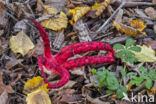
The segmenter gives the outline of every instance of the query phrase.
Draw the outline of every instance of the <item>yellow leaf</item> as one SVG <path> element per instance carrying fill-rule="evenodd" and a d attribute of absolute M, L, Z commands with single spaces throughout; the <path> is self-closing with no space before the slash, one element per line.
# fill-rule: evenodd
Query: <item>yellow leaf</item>
<path fill-rule="evenodd" d="M 30 50 L 34 48 L 34 45 L 28 36 L 22 31 L 20 32 L 15 36 L 12 36 L 10 39 L 10 46 L 11 50 L 15 53 L 19 53 L 23 55 L 23 56 L 27 54 L 29 51 Z"/>
<path fill-rule="evenodd" d="M 138 46 L 141 48 L 141 52 L 135 52 L 133 51 L 135 55 L 138 60 L 138 61 L 143 62 L 156 62 L 156 60 L 155 51 L 150 47 L 148 47 L 144 45 L 142 46 Z"/>
<path fill-rule="evenodd" d="M 134 28 L 139 30 L 140 32 L 144 31 L 142 30 L 146 28 L 146 26 L 142 21 L 136 20 L 130 20 L 130 26 Z"/>
<path fill-rule="evenodd" d="M 119 23 L 115 21 L 114 20 L 114 25 L 117 30 L 126 34 L 130 36 L 136 37 L 140 35 L 141 35 L 147 36 L 148 35 L 144 32 L 139 31 L 139 30 L 129 26 L 127 26 L 121 23 Z"/>
<path fill-rule="evenodd" d="M 47 88 L 48 84 L 45 84 L 43 78 L 39 76 L 35 77 L 34 77 L 26 82 L 24 86 L 24 89 L 23 93 L 27 94 L 37 90 L 40 89 L 42 89 L 47 92 L 50 90 Z"/>
<path fill-rule="evenodd" d="M 55 15 L 59 12 L 54 8 L 52 8 L 48 5 L 43 5 L 44 10 L 45 8 L 43 15 L 44 16 L 48 14 L 55 14 Z"/>
<path fill-rule="evenodd" d="M 43 89 L 39 89 L 27 95 L 26 100 L 27 104 L 52 104 L 49 96 L 47 93 L 47 91 L 46 93 Z"/>
<path fill-rule="evenodd" d="M 70 19 L 70 23 L 73 24 L 74 24 L 88 12 L 91 8 L 87 6 L 83 6 L 85 7 L 77 7 L 73 9 L 71 9 L 70 8 L 69 13 L 73 16 L 71 21 Z"/>
<path fill-rule="evenodd" d="M 46 20 L 41 21 L 41 25 L 46 28 L 56 31 L 58 31 L 67 27 L 68 21 L 68 19 L 65 13 L 64 12 L 60 12 L 60 14 L 58 18 L 56 18 L 52 17 Z M 45 10 L 43 14 L 43 16 L 53 14 L 55 15 L 59 12 L 55 9 L 50 7 L 50 6 L 45 5 L 43 6 Z"/>
<path fill-rule="evenodd" d="M 90 12 L 88 16 L 93 17 L 91 18 L 96 18 L 101 15 L 111 2 L 113 0 L 105 0 L 101 3 L 97 3 L 97 1 L 92 7 Z"/>

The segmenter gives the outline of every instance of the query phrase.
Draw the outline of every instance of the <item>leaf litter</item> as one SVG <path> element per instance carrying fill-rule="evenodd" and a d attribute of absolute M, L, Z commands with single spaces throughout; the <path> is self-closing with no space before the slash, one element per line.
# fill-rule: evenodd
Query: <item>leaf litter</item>
<path fill-rule="evenodd" d="M 117 8 L 123 3 L 119 0 L 68 0 L 49 0 L 17 1 L 19 0 L 9 1 L 6 3 L 0 0 L 0 15 L 1 13 L 0 22 L 0 99 L 3 99 L 1 103 L 16 104 L 34 104 L 39 101 L 42 104 L 46 103 L 36 99 L 36 96 L 40 97 L 49 104 L 58 104 L 65 103 L 69 104 L 73 103 L 82 104 L 92 104 L 90 103 L 100 104 L 105 103 L 128 104 L 131 102 L 117 98 L 118 93 L 107 93 L 109 83 L 103 85 L 101 89 L 98 88 L 98 84 L 94 86 L 93 82 L 97 82 L 98 73 L 93 81 L 92 68 L 94 68 L 98 71 L 101 67 L 109 70 L 109 72 L 113 72 L 119 83 L 124 86 L 125 84 L 128 91 L 125 96 L 130 97 L 130 93 L 140 93 L 143 95 L 148 95 L 146 91 L 153 91 L 148 89 L 149 87 L 154 88 L 155 81 L 149 77 L 149 75 L 154 76 L 154 71 L 156 68 L 156 53 L 155 49 L 156 44 L 155 39 L 156 41 L 155 15 L 156 11 L 155 4 L 155 0 L 125 0 L 126 4 L 121 7 L 124 7 L 117 12 Z M 131 64 L 127 63 L 125 68 L 125 61 L 121 58 L 117 57 L 117 51 L 115 51 L 116 62 L 112 66 L 108 64 L 97 64 L 87 67 L 83 66 L 69 71 L 71 75 L 68 83 L 64 86 L 60 88 L 50 90 L 48 93 L 41 90 L 42 85 L 37 85 L 37 88 L 30 84 L 26 85 L 29 90 L 29 94 L 28 96 L 23 93 L 24 87 L 27 81 L 41 75 L 40 69 L 37 65 L 37 61 L 36 57 L 44 55 L 44 48 L 41 36 L 35 26 L 30 22 L 24 19 L 30 17 L 36 20 L 45 28 L 50 40 L 51 51 L 55 56 L 62 48 L 71 44 L 96 40 L 96 41 L 107 42 L 113 46 L 116 43 L 124 45 L 127 39 L 131 38 L 135 40 L 136 42 L 133 47 L 138 46 L 142 49 L 142 51 L 134 53 L 138 61 Z M 53 74 L 49 75 L 47 74 L 51 84 L 58 81 L 59 77 Z M 96 55 L 100 53 L 98 50 L 93 52 L 87 52 L 79 55 L 84 57 Z M 146 74 L 141 74 L 142 70 L 147 70 L 148 81 L 141 77 L 142 75 L 146 76 Z M 135 79 L 135 75 L 143 81 L 142 83 Z M 130 84 L 131 79 L 136 81 L 134 85 Z M 118 66 L 122 66 L 121 70 L 117 72 Z M 106 55 L 103 51 L 101 55 Z M 128 53 L 127 57 L 132 57 Z M 141 83 L 138 87 L 136 83 Z M 140 65 L 144 67 L 140 69 Z M 36 79 L 36 83 L 38 83 Z"/>

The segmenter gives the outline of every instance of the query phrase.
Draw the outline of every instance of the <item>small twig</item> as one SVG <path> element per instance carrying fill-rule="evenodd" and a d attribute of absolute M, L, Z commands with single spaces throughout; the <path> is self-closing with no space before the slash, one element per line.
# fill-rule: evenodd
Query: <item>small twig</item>
<path fill-rule="evenodd" d="M 41 21 L 46 20 L 52 17 L 57 18 L 58 18 L 59 15 L 50 14 L 50 15 L 43 16 L 36 19 L 36 21 L 40 22 Z"/>
<path fill-rule="evenodd" d="M 122 2 L 122 3 L 116 10 L 106 21 L 95 33 L 92 37 L 93 40 L 98 34 L 98 33 L 102 31 L 103 29 L 112 19 L 118 12 L 125 4 L 125 2 Z"/>
<path fill-rule="evenodd" d="M 98 40 L 107 36 L 113 33 L 114 32 L 110 32 L 106 34 L 105 34 L 94 39 L 92 40 L 94 41 Z"/>
<path fill-rule="evenodd" d="M 155 6 L 156 4 L 151 3 L 147 2 L 126 2 L 124 6 L 122 7 L 130 7 L 143 6 L 141 5 L 148 6 Z M 116 0 L 113 2 L 111 3 L 117 6 L 119 6 L 122 2 L 123 1 Z"/>

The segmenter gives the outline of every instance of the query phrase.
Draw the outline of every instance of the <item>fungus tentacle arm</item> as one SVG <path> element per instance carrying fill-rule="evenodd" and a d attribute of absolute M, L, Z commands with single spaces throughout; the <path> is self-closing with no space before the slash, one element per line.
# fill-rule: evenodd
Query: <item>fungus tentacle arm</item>
<path fill-rule="evenodd" d="M 113 47 L 112 49 L 111 46 L 109 44 L 96 41 L 93 42 L 85 42 L 74 44 L 67 46 L 61 50 L 54 56 L 58 63 L 62 64 L 67 61 L 68 58 L 77 54 L 79 54 L 90 51 L 103 50 L 104 50 L 108 51 L 109 55 L 113 57 L 114 55 Z"/>

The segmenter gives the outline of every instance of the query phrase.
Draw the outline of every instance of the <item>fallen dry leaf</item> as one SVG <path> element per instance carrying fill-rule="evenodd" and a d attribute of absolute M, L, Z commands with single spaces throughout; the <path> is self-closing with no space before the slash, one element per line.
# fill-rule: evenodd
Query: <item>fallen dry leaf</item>
<path fill-rule="evenodd" d="M 45 4 L 48 5 L 49 5 L 53 8 L 57 9 L 59 11 L 63 11 L 63 9 L 64 9 L 66 4 L 66 0 L 45 0 Z"/>
<path fill-rule="evenodd" d="M 2 77 L 2 72 L 0 72 L 0 95 L 5 91 L 8 93 L 14 93 L 14 91 L 10 85 L 6 85 L 8 86 L 4 85 Z"/>
<path fill-rule="evenodd" d="M 154 25 L 153 27 L 155 34 L 156 32 L 156 25 Z"/>
<path fill-rule="evenodd" d="M 20 63 L 24 60 L 22 59 L 17 59 L 13 57 L 12 59 L 12 56 L 8 62 L 7 62 L 5 66 L 6 70 L 8 70 L 18 64 L 22 64 Z"/>
<path fill-rule="evenodd" d="M 151 48 L 156 51 L 156 41 L 154 39 L 153 41 L 148 41 L 143 43 L 149 47 L 153 47 Z"/>
<path fill-rule="evenodd" d="M 117 30 L 128 35 L 134 37 L 138 37 L 136 36 L 142 35 L 146 36 L 148 35 L 144 32 L 142 32 L 139 30 L 123 24 L 121 23 L 117 23 L 119 22 L 114 21 L 114 25 Z"/>
<path fill-rule="evenodd" d="M 1 0 L 0 1 L 0 12 L 2 12 L 4 10 L 5 6 L 4 2 Z"/>
<path fill-rule="evenodd" d="M 56 104 L 63 104 L 66 103 L 64 104 L 68 103 L 66 104 L 73 103 L 77 103 L 77 102 L 82 100 L 82 98 L 80 94 L 76 94 L 76 91 L 72 89 L 64 89 L 60 91 L 56 94 L 54 96 L 52 99 L 53 103 Z"/>
<path fill-rule="evenodd" d="M 133 50 L 133 52 L 138 60 L 138 61 L 143 62 L 156 62 L 156 60 L 155 51 L 150 47 L 144 46 L 146 45 L 141 46 L 137 45 L 141 48 L 141 52 L 134 52 Z"/>
<path fill-rule="evenodd" d="M 113 0 L 105 0 L 101 3 L 97 3 L 97 2 L 92 6 L 91 11 L 88 11 L 90 12 L 86 15 L 92 18 L 96 18 L 102 14 L 107 7 L 111 2 Z"/>
<path fill-rule="evenodd" d="M 145 9 L 145 13 L 152 19 L 156 19 L 156 10 L 154 8 L 150 7 L 149 7 Z"/>
<path fill-rule="evenodd" d="M 85 96 L 86 100 L 90 102 L 92 104 L 107 104 L 107 102 L 104 102 L 97 97 L 97 98 L 90 97 L 93 96 L 90 94 L 92 94 L 90 89 L 91 89 L 92 86 L 93 88 L 93 84 L 90 83 L 88 84 L 84 86 L 83 85 L 82 92 L 82 96 Z"/>
<path fill-rule="evenodd" d="M 47 94 L 48 93 L 43 90 L 43 89 L 39 89 L 35 91 L 31 93 L 30 93 L 27 95 L 26 100 L 27 104 L 51 104 L 51 101 L 49 95 Z"/>
<path fill-rule="evenodd" d="M 77 7 L 73 9 L 71 9 L 69 10 L 69 14 L 72 15 L 72 19 L 70 21 L 71 24 L 74 24 L 88 12 L 89 12 L 91 8 L 89 6 L 85 6 L 83 7 Z"/>
<path fill-rule="evenodd" d="M 142 21 L 136 20 L 130 20 L 130 26 L 134 28 L 139 30 L 141 33 L 146 27 L 146 26 Z"/>
<path fill-rule="evenodd" d="M 9 42 L 4 38 L 2 37 L 0 37 L 0 56 L 4 54 L 2 53 L 5 52 L 6 48 L 7 50 L 8 44 Z"/>
<path fill-rule="evenodd" d="M 23 92 L 24 94 L 28 94 L 33 92 L 39 89 L 42 89 L 47 92 L 50 90 L 47 88 L 47 86 L 49 84 L 45 84 L 43 78 L 39 76 L 35 77 L 33 77 L 33 78 L 29 80 L 25 83 Z"/>
<path fill-rule="evenodd" d="M 152 3 L 155 4 L 156 4 L 156 0 L 152 0 Z"/>
<path fill-rule="evenodd" d="M 43 46 L 43 42 L 42 42 L 39 40 L 37 40 L 37 44 L 36 44 L 34 49 L 33 47 L 33 49 L 29 51 L 28 56 L 29 57 L 33 56 L 36 57 L 44 55 L 43 54 L 43 50 L 44 50 Z"/>
<path fill-rule="evenodd" d="M 11 50 L 15 53 L 19 53 L 23 55 L 21 56 L 25 56 L 30 50 L 34 48 L 34 45 L 28 36 L 22 31 L 20 32 L 15 36 L 12 36 L 10 39 L 10 46 Z"/>
<path fill-rule="evenodd" d="M 49 92 L 52 93 L 58 92 L 64 89 L 70 89 L 71 88 L 76 84 L 78 83 L 75 81 L 73 81 L 69 80 L 65 85 L 57 89 L 54 89 Z M 59 81 L 53 81 L 53 83 L 57 82 Z"/>
<path fill-rule="evenodd" d="M 43 4 L 42 0 L 37 0 L 37 6 L 36 11 L 39 12 L 43 11 Z"/>
<path fill-rule="evenodd" d="M 6 9 L 4 7 L 2 2 L 0 2 L 0 27 L 2 27 L 6 26 L 8 22 L 8 18 L 6 14 Z"/>
<path fill-rule="evenodd" d="M 6 90 L 4 90 L 2 94 L 0 96 L 0 104 L 7 104 L 8 98 L 8 94 Z"/>
<path fill-rule="evenodd" d="M 29 4 L 25 4 L 16 2 L 12 3 L 11 2 L 11 6 L 10 4 L 12 10 L 16 13 L 18 18 L 27 17 L 34 17 L 33 12 Z"/>
<path fill-rule="evenodd" d="M 46 20 L 41 21 L 41 25 L 46 28 L 51 29 L 55 31 L 58 31 L 67 27 L 68 21 L 68 19 L 65 13 L 64 12 L 60 12 L 59 17 L 58 18 L 52 17 Z M 52 14 L 55 15 L 59 12 L 55 9 L 50 7 L 51 6 L 45 5 L 43 6 L 45 10 L 43 14 L 43 16 Z"/>

